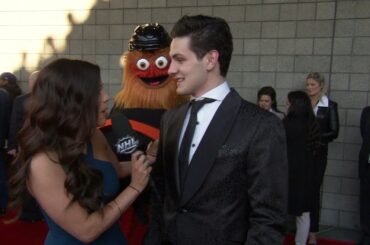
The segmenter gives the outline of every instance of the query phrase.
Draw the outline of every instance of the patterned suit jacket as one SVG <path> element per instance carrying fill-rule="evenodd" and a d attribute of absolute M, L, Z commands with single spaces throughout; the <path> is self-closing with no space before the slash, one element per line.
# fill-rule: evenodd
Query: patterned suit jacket
<path fill-rule="evenodd" d="M 188 104 L 183 105 L 165 113 L 161 123 L 161 132 L 157 162 L 154 166 L 153 177 L 156 187 L 161 199 L 153 201 L 152 219 L 146 239 L 145 244 L 210 245 L 244 244 L 253 245 L 261 244 L 270 245 L 279 245 L 283 243 L 284 223 L 287 206 L 288 176 L 285 135 L 281 120 L 274 115 L 242 99 L 236 91 L 232 89 L 220 106 L 213 118 L 191 161 L 184 187 L 180 189 L 178 162 L 178 143 Z"/>

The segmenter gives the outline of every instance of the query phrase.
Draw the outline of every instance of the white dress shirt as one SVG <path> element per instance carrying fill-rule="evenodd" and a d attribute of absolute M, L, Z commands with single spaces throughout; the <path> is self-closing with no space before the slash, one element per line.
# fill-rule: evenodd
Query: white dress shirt
<path fill-rule="evenodd" d="M 315 107 L 314 110 L 315 115 L 317 116 L 318 108 L 321 107 L 328 107 L 329 105 L 329 98 L 325 95 L 323 95 L 318 102 Z"/>
<path fill-rule="evenodd" d="M 201 100 L 205 98 L 210 98 L 216 100 L 211 103 L 207 103 L 198 111 L 197 115 L 197 119 L 198 123 L 195 129 L 194 135 L 192 141 L 192 143 L 189 154 L 189 165 L 196 150 L 204 135 L 206 130 L 220 105 L 226 96 L 230 91 L 230 87 L 226 81 L 215 88 L 207 92 L 201 96 L 197 98 L 191 98 L 197 100 Z M 178 152 L 180 147 L 185 131 L 189 121 L 190 114 L 190 110 L 188 110 L 184 122 L 181 133 L 180 140 L 178 147 Z"/>

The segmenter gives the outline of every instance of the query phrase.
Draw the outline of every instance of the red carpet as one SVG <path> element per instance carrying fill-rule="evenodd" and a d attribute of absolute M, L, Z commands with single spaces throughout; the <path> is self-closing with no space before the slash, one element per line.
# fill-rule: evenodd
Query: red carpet
<path fill-rule="evenodd" d="M 47 232 L 47 226 L 45 222 L 41 221 L 34 223 L 27 222 L 23 221 L 17 221 L 11 224 L 4 224 L 4 220 L 9 220 L 10 216 L 9 214 L 4 217 L 0 217 L 0 244 L 3 245 L 42 245 Z M 14 215 L 13 213 L 10 215 Z"/>
<path fill-rule="evenodd" d="M 42 245 L 47 232 L 47 227 L 44 221 L 39 221 L 35 223 L 31 223 L 22 221 L 18 221 L 14 223 L 10 224 L 3 224 L 4 219 L 9 219 L 9 215 L 4 217 L 0 217 L 0 245 Z M 142 226 L 137 229 L 133 231 L 132 227 L 129 227 L 127 222 L 121 222 L 121 226 L 127 237 L 129 237 L 129 245 L 139 245 L 143 234 L 145 233 L 146 227 Z M 355 242 L 341 241 L 332 240 L 323 238 L 319 238 L 319 245 L 355 245 Z M 285 240 L 284 245 L 294 245 L 294 235 L 287 235 Z M 126 216 L 122 218 L 130 219 L 131 213 L 127 212 Z M 134 231 L 135 235 L 132 233 Z"/>
<path fill-rule="evenodd" d="M 329 239 L 323 238 L 318 238 L 318 244 L 321 245 L 356 245 L 356 243 L 355 242 L 347 241 L 342 241 Z M 285 240 L 284 245 L 294 245 L 294 235 L 288 234 L 290 235 L 287 235 Z"/>
<path fill-rule="evenodd" d="M 0 218 L 0 245 L 42 245 L 48 230 L 46 223 L 43 221 L 38 221 L 34 223 L 27 222 L 19 220 L 14 223 L 8 224 L 4 224 L 4 221 L 9 219 L 14 216 L 14 212 L 10 212 L 5 216 Z M 147 229 L 147 225 L 140 225 L 137 220 L 134 216 L 133 209 L 131 208 L 125 212 L 120 221 L 121 227 L 130 245 L 137 245 L 141 244 L 142 240 Z M 123 222 L 124 219 L 127 222 Z"/>

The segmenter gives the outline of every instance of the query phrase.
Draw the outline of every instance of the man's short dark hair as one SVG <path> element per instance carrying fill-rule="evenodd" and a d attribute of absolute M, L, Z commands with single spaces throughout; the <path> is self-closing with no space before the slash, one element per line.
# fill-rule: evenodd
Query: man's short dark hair
<path fill-rule="evenodd" d="M 199 60 L 211 50 L 217 50 L 219 54 L 220 72 L 222 76 L 226 76 L 229 66 L 232 54 L 233 48 L 232 35 L 229 26 L 223 18 L 200 15 L 190 16 L 185 15 L 175 24 L 171 32 L 172 38 L 190 36 L 190 48 L 196 55 Z"/>

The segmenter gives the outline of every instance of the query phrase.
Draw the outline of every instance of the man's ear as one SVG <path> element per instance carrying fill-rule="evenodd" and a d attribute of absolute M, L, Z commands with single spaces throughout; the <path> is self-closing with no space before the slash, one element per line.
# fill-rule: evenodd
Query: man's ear
<path fill-rule="evenodd" d="M 210 51 L 206 54 L 207 70 L 209 71 L 213 69 L 214 69 L 215 66 L 219 64 L 219 52 L 216 50 L 212 50 Z"/>

